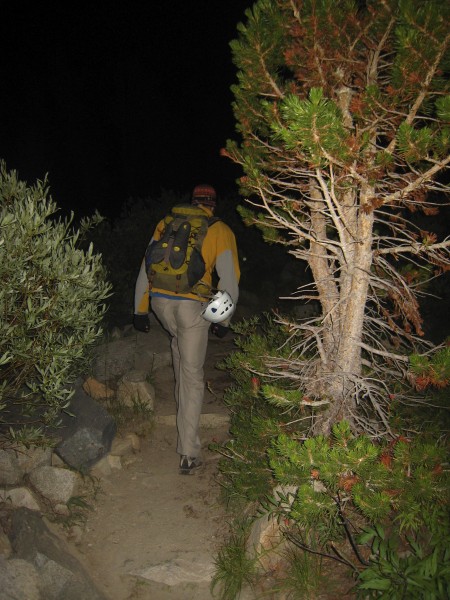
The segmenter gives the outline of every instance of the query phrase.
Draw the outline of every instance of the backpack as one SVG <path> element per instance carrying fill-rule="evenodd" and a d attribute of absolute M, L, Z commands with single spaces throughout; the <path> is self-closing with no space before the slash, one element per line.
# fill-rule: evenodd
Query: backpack
<path fill-rule="evenodd" d="M 145 254 L 145 264 L 150 289 L 154 287 L 179 294 L 194 293 L 200 296 L 209 297 L 211 288 L 201 280 L 205 273 L 205 263 L 201 253 L 203 242 L 209 226 L 220 219 L 214 218 L 209 218 L 201 208 L 188 204 L 182 204 L 172 208 L 171 213 L 164 218 L 164 230 L 160 239 L 149 244 Z"/>

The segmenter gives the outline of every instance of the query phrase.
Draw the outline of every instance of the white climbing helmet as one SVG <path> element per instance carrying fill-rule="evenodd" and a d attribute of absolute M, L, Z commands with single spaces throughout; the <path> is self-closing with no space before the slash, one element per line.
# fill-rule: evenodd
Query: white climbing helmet
<path fill-rule="evenodd" d="M 231 317 L 235 310 L 235 305 L 230 295 L 225 291 L 218 291 L 209 302 L 201 314 L 204 319 L 212 323 L 219 323 Z"/>

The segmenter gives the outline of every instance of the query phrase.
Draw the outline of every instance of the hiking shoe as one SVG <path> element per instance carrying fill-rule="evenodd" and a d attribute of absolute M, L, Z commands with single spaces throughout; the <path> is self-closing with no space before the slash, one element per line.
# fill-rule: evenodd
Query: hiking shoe
<path fill-rule="evenodd" d="M 193 473 L 204 463 L 198 458 L 192 458 L 182 454 L 180 462 L 180 474 L 188 475 Z"/>

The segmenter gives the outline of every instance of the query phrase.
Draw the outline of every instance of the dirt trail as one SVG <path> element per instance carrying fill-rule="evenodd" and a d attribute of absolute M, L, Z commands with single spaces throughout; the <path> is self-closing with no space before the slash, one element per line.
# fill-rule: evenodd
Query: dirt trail
<path fill-rule="evenodd" d="M 219 456 L 208 451 L 208 445 L 213 441 L 224 441 L 228 435 L 227 410 L 222 401 L 223 391 L 230 383 L 228 374 L 215 368 L 216 363 L 234 348 L 231 335 L 221 340 L 210 337 L 205 373 L 208 384 L 203 409 L 205 424 L 201 427 L 204 467 L 193 476 L 181 476 L 178 472 L 178 457 L 176 450 L 175 407 L 173 397 L 173 375 L 171 367 L 160 368 L 155 374 L 154 383 L 156 391 L 155 424 L 153 429 L 141 442 L 141 450 L 120 470 L 114 470 L 110 476 L 101 480 L 101 490 L 95 502 L 95 510 L 89 514 L 85 531 L 73 549 L 84 564 L 98 587 L 109 600 L 191 600 L 211 600 L 212 596 L 209 588 L 214 554 L 226 530 L 226 515 L 219 501 L 220 487 L 215 480 Z M 169 569 L 173 578 L 181 577 L 177 586 L 154 580 L 165 577 Z"/>

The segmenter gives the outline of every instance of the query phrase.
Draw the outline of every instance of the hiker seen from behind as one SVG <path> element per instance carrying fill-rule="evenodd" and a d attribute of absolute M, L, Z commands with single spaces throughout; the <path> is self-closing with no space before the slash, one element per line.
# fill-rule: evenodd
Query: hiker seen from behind
<path fill-rule="evenodd" d="M 175 396 L 177 411 L 177 451 L 180 456 L 180 474 L 192 474 L 201 464 L 201 444 L 199 434 L 199 427 L 205 387 L 204 370 L 209 331 L 221 338 L 226 335 L 238 298 L 240 272 L 235 234 L 225 223 L 214 216 L 217 198 L 215 189 L 206 183 L 194 187 L 191 204 L 178 205 L 157 225 L 144 257 L 136 284 L 135 291 L 134 328 L 148 333 L 150 327 L 148 314 L 151 309 L 161 324 L 171 337 L 171 347 L 175 380 Z M 217 287 L 213 290 L 213 275 L 215 271 L 218 278 Z"/>

